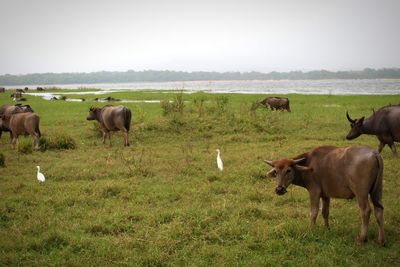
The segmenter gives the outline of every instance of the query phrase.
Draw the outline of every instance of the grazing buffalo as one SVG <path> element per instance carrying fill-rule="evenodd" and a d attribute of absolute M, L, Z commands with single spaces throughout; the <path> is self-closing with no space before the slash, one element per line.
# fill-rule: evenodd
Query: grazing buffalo
<path fill-rule="evenodd" d="M 120 130 L 124 133 L 125 141 L 124 145 L 129 147 L 129 143 L 128 136 L 130 127 L 131 119 L 131 111 L 129 108 L 122 106 L 113 106 L 107 105 L 102 108 L 91 107 L 89 111 L 89 116 L 88 114 L 87 120 L 97 120 L 100 124 L 103 135 L 103 143 L 104 145 L 107 134 L 111 145 L 111 136 L 110 131 L 116 131 Z"/>
<path fill-rule="evenodd" d="M 15 92 L 10 95 L 10 97 L 16 99 L 20 99 L 22 96 L 22 92 L 18 91 Z"/>
<path fill-rule="evenodd" d="M 17 142 L 18 144 L 18 139 L 19 135 L 23 135 L 27 134 L 31 135 L 34 141 L 34 145 L 37 150 L 39 147 L 39 139 L 41 135 L 39 128 L 39 124 L 40 120 L 38 114 L 31 112 L 22 112 L 24 113 L 3 114 L 1 118 L 1 127 L 5 127 L 10 130 L 12 138 L 12 142 L 14 149 Z"/>
<path fill-rule="evenodd" d="M 348 120 L 349 120 L 351 128 L 345 139 L 351 140 L 356 138 L 362 134 L 376 135 L 380 143 L 378 149 L 379 152 L 381 152 L 383 148 L 387 143 L 395 156 L 397 154 L 396 149 L 395 142 L 400 142 L 400 105 L 389 105 L 391 106 L 386 106 L 376 111 L 368 118 L 363 117 L 359 119 L 351 119 L 347 111 L 346 114 Z"/>
<path fill-rule="evenodd" d="M 2 119 L 1 119 L 3 115 L 10 115 L 15 113 L 34 112 L 34 110 L 29 106 L 31 105 L 24 105 L 20 104 L 12 105 L 7 105 L 7 104 L 0 107 L 0 138 L 1 136 L 3 131 L 8 132 L 10 132 L 10 142 L 12 139 L 12 134 L 9 128 L 8 128 L 2 123 Z"/>
<path fill-rule="evenodd" d="M 0 87 L 0 93 L 5 93 L 5 88 L 4 87 Z"/>
<path fill-rule="evenodd" d="M 269 106 L 271 109 L 272 110 L 286 110 L 290 112 L 291 112 L 288 98 L 274 97 L 268 97 L 263 100 L 258 102 L 259 103 L 267 107 Z"/>
<path fill-rule="evenodd" d="M 311 225 L 315 225 L 316 220 L 319 210 L 320 200 L 322 197 L 322 213 L 324 220 L 325 226 L 329 228 L 329 221 L 328 223 L 330 198 L 337 198 L 350 199 L 356 197 L 361 213 L 362 224 L 360 234 L 358 238 L 358 243 L 362 243 L 367 241 L 367 234 L 370 214 L 371 210 L 368 198 L 369 194 L 373 204 L 376 219 L 379 227 L 378 242 L 383 246 L 385 242 L 382 199 L 383 179 L 383 160 L 378 152 L 366 146 L 354 146 L 339 148 L 332 146 L 322 146 L 296 157 L 293 159 L 284 159 L 265 162 L 274 168 L 267 173 L 268 177 L 277 177 L 277 185 L 275 192 L 279 195 L 284 195 L 290 184 L 298 185 L 307 189 L 309 193 L 311 210 Z"/>

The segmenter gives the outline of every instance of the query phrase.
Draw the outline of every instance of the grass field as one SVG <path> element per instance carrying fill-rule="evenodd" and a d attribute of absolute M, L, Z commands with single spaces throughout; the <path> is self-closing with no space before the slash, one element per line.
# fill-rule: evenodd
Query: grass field
<path fill-rule="evenodd" d="M 355 118 L 371 115 L 372 110 L 391 103 L 400 103 L 400 96 L 323 96 L 289 95 L 292 112 L 272 112 L 262 108 L 251 110 L 252 103 L 266 95 L 157 93 L 144 91 L 108 94 L 114 98 L 142 100 L 178 100 L 183 97 L 184 108 L 172 107 L 165 117 L 160 103 L 127 103 L 134 113 L 130 136 L 131 146 L 124 149 L 122 133 L 113 134 L 111 146 L 102 144 L 95 123 L 86 120 L 89 106 L 103 104 L 88 101 L 84 102 L 46 101 L 38 97 L 28 96 L 28 102 L 41 117 L 40 129 L 46 140 L 68 137 L 75 142 L 75 149 L 49 149 L 45 151 L 13 150 L 9 144 L 9 135 L 5 132 L 0 140 L 0 151 L 5 155 L 5 167 L 0 169 L 0 266 L 104 266 L 108 265 L 129 266 L 168 266 L 172 265 L 217 266 L 398 266 L 400 262 L 400 210 L 398 204 L 400 188 L 400 159 L 393 157 L 389 148 L 385 147 L 382 154 L 385 163 L 383 200 L 387 246 L 379 247 L 374 241 L 377 236 L 377 227 L 373 214 L 370 221 L 369 242 L 362 246 L 356 246 L 355 240 L 360 228 L 359 208 L 355 200 L 331 199 L 330 230 L 324 229 L 320 213 L 315 229 L 309 227 L 309 203 L 307 190 L 292 185 L 285 196 L 279 196 L 274 193 L 275 181 L 264 176 L 270 168 L 262 160 L 294 156 L 323 144 L 343 146 L 354 144 L 365 144 L 377 149 L 378 143 L 377 137 L 364 135 L 353 141 L 344 140 L 350 126 L 345 116 L 346 109 Z M 218 172 L 215 157 L 217 148 L 221 149 L 224 171 Z M 36 164 L 40 166 L 47 180 L 40 185 L 36 179 Z M 0 104 L 12 103 L 9 94 L 0 94 Z M 30 138 L 20 138 L 21 147 L 30 145 Z"/>

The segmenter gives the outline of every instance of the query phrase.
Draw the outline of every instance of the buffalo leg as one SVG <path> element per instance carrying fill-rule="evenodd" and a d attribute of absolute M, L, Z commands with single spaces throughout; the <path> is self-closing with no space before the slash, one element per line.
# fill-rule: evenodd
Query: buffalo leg
<path fill-rule="evenodd" d="M 361 228 L 360 234 L 357 241 L 358 241 L 359 244 L 366 242 L 367 240 L 368 229 L 369 221 L 371 210 L 368 200 L 368 196 L 364 196 L 366 197 L 362 197 L 358 198 L 358 203 L 360 210 L 362 223 Z"/>
<path fill-rule="evenodd" d="M 322 214 L 324 219 L 324 223 L 327 228 L 329 229 L 329 212 L 330 198 L 326 197 L 322 197 Z"/>
<path fill-rule="evenodd" d="M 383 209 L 380 207 L 375 206 L 374 209 L 374 211 L 377 223 L 379 228 L 378 231 L 378 243 L 383 246 L 385 245 L 385 239 L 384 226 Z"/>
<path fill-rule="evenodd" d="M 314 226 L 316 223 L 317 215 L 318 217 L 320 199 L 319 194 L 317 195 L 318 194 L 313 195 L 310 191 L 310 218 L 311 226 Z"/>
<path fill-rule="evenodd" d="M 38 135 L 34 134 L 32 134 L 33 141 L 34 145 L 34 147 L 37 151 L 39 148 L 39 139 Z"/>
<path fill-rule="evenodd" d="M 110 131 L 107 133 L 108 137 L 110 146 L 112 145 L 111 140 L 111 132 Z"/>
<path fill-rule="evenodd" d="M 130 145 L 129 142 L 128 135 L 128 131 L 124 131 L 125 146 L 129 146 Z"/>
<path fill-rule="evenodd" d="M 105 144 L 106 135 L 106 131 L 103 131 L 103 144 Z"/>
<path fill-rule="evenodd" d="M 14 150 L 17 146 L 18 144 L 18 137 L 17 136 L 13 136 L 12 139 L 12 146 Z"/>
<path fill-rule="evenodd" d="M 389 145 L 394 155 L 397 156 L 397 154 L 396 147 L 394 142 L 390 143 Z"/>
<path fill-rule="evenodd" d="M 385 145 L 385 142 L 384 144 L 381 140 L 378 147 L 378 151 L 380 154 L 383 149 Z"/>

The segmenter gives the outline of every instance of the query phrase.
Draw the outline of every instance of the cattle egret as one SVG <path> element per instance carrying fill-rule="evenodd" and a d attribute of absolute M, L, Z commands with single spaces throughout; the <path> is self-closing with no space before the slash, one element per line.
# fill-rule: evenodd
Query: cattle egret
<path fill-rule="evenodd" d="M 220 156 L 220 150 L 218 149 L 216 149 L 217 155 L 217 166 L 220 171 L 224 170 L 223 169 L 223 164 L 222 160 Z"/>
<path fill-rule="evenodd" d="M 37 178 L 39 182 L 45 182 L 45 177 L 40 171 L 40 166 L 37 166 L 37 171 L 38 169 L 37 174 Z"/>

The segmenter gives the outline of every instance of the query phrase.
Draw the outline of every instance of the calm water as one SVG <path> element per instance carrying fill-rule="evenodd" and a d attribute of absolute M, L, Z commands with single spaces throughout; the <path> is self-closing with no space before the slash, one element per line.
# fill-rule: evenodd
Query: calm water
<path fill-rule="evenodd" d="M 200 91 L 215 93 L 270 93 L 285 94 L 289 93 L 310 94 L 323 94 L 346 95 L 355 94 L 372 95 L 377 94 L 381 95 L 386 94 L 400 94 L 400 79 L 355 79 L 353 80 L 271 80 L 233 81 L 196 81 L 174 82 L 148 82 L 126 83 L 79 84 L 47 85 L 27 85 L 27 87 L 34 88 L 38 86 L 46 87 L 50 87 L 54 86 L 59 88 L 68 89 L 93 88 L 107 90 L 116 90 L 120 89 L 129 90 L 142 90 L 146 89 L 163 90 L 183 90 L 195 92 Z M 6 88 L 23 88 L 26 86 L 10 86 Z"/>

